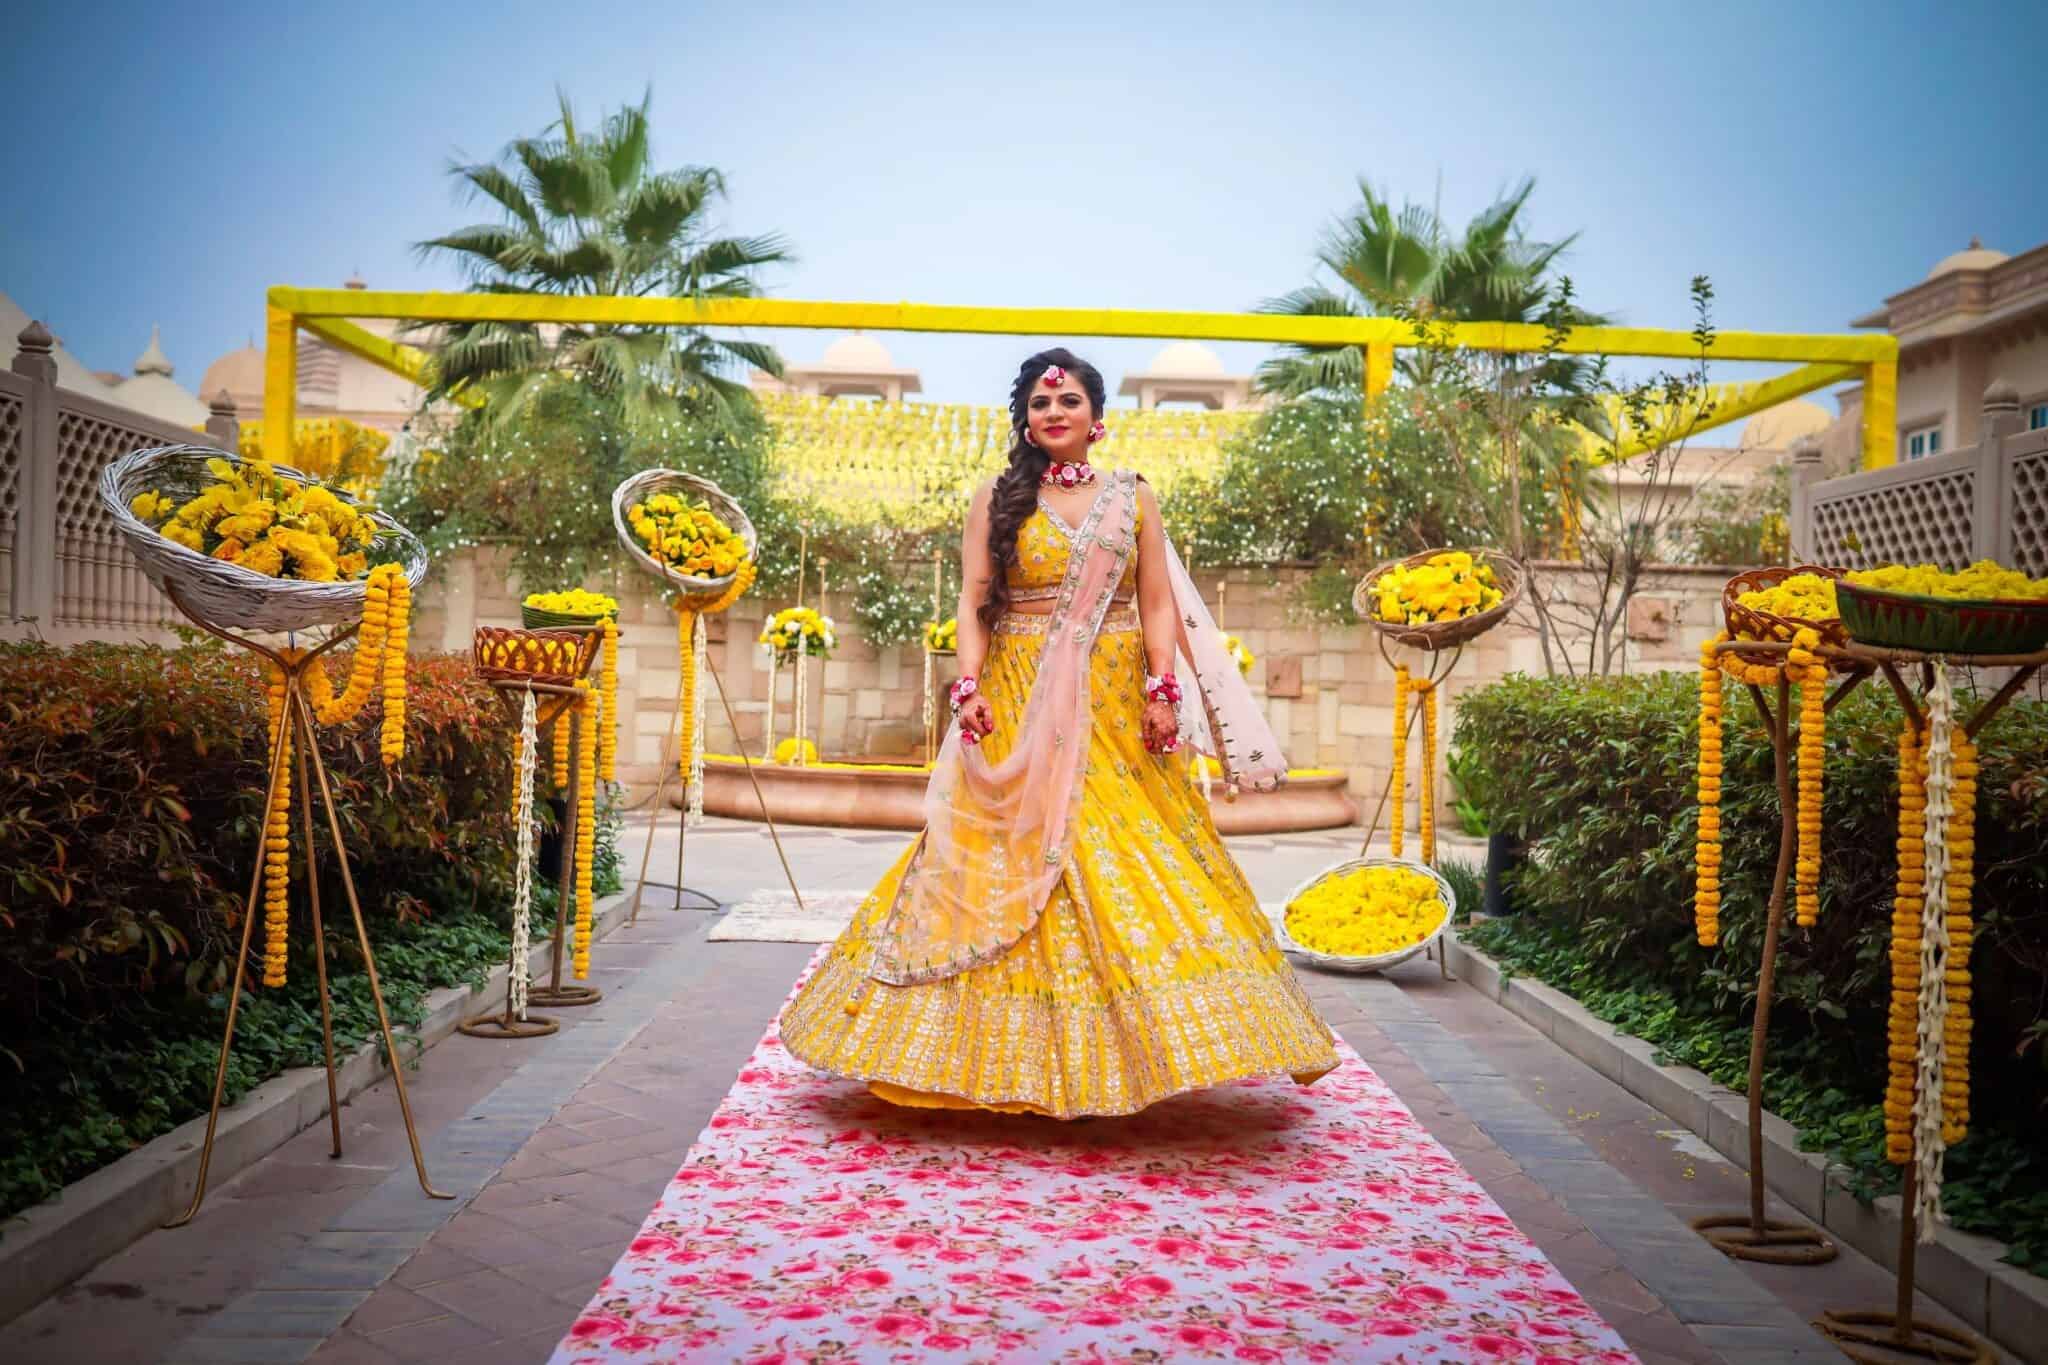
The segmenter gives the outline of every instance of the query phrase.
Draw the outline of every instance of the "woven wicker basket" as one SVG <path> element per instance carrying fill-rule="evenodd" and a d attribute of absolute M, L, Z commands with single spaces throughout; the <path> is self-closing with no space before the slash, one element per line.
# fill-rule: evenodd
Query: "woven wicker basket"
<path fill-rule="evenodd" d="M 1491 566 L 1503 597 L 1499 603 L 1485 611 L 1451 621 L 1417 625 L 1391 623 L 1377 619 L 1372 590 L 1379 579 L 1396 568 L 1419 565 L 1447 549 L 1429 549 L 1377 567 L 1355 587 L 1352 601 L 1355 612 L 1377 631 L 1400 644 L 1431 651 L 1447 649 L 1468 642 L 1506 620 L 1522 591 L 1523 581 L 1512 560 L 1494 551 L 1473 551 L 1474 558 Z"/>
<path fill-rule="evenodd" d="M 1857 643 L 1965 656 L 1972 654 L 2011 655 L 2034 653 L 2048 644 L 2048 599 L 1952 599 L 1867 588 L 1845 580 L 1837 586 L 1843 626 Z"/>
<path fill-rule="evenodd" d="M 616 536 L 634 563 L 667 583 L 673 590 L 689 598 L 717 597 L 729 589 L 737 574 L 711 577 L 684 575 L 648 555 L 627 521 L 627 511 L 657 493 L 670 492 L 701 500 L 742 539 L 749 559 L 755 556 L 759 545 L 756 530 L 739 503 L 711 481 L 677 471 L 659 469 L 646 471 L 624 481 L 615 489 L 611 503 Z"/>
<path fill-rule="evenodd" d="M 1283 950 L 1298 960 L 1333 971 L 1351 973 L 1369 973 L 1384 970 L 1414 957 L 1439 938 L 1456 913 L 1456 895 L 1448 881 L 1428 865 L 1410 860 L 1376 856 L 1351 859 L 1326 868 L 1303 881 L 1290 892 L 1284 903 L 1290 905 L 1322 881 L 1359 869 L 1378 866 L 1397 867 L 1424 873 L 1435 881 L 1444 907 L 1444 916 L 1423 938 L 1414 944 L 1387 953 L 1365 956 L 1346 956 L 1321 953 L 1301 946 L 1286 932 L 1284 911 L 1276 928 Z"/>
<path fill-rule="evenodd" d="M 1729 634 L 1736 639 L 1789 642 L 1798 629 L 1811 628 L 1818 633 L 1822 643 L 1837 646 L 1847 644 L 1849 636 L 1841 621 L 1807 621 L 1786 617 L 1741 604 L 1738 600 L 1743 593 L 1770 588 L 1796 575 L 1809 574 L 1840 580 L 1843 570 L 1810 564 L 1748 570 L 1729 579 L 1722 590 L 1724 620 Z"/>
<path fill-rule="evenodd" d="M 168 593 L 173 590 L 189 612 L 215 628 L 259 632 L 289 632 L 359 620 L 364 608 L 366 580 L 326 583 L 273 577 L 204 555 L 167 539 L 129 510 L 134 497 L 153 490 L 182 503 L 219 480 L 205 468 L 209 460 L 222 459 L 237 467 L 250 463 L 238 454 L 200 445 L 174 445 L 137 450 L 114 460 L 102 471 L 98 491 L 102 504 L 150 581 Z M 428 568 L 424 544 L 388 516 L 373 509 L 369 512 L 380 533 L 365 553 L 371 565 L 395 561 L 401 565 L 411 586 L 417 590 Z M 322 481 L 288 466 L 275 465 L 275 473 L 309 486 Z M 342 489 L 328 487 L 338 500 L 360 509 L 362 503 Z"/>
<path fill-rule="evenodd" d="M 478 626 L 473 635 L 473 657 L 476 674 L 487 682 L 536 682 L 569 686 L 587 674 L 599 635 L 587 630 L 517 630 L 503 627 Z"/>

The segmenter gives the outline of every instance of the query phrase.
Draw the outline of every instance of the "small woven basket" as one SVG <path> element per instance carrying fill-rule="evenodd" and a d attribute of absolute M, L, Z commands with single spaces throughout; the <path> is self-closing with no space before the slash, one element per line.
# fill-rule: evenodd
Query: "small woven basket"
<path fill-rule="evenodd" d="M 711 481 L 677 471 L 659 469 L 646 471 L 627 479 L 615 489 L 612 499 L 612 515 L 617 538 L 633 561 L 686 598 L 708 598 L 720 596 L 732 585 L 737 573 L 714 577 L 685 575 L 649 555 L 628 524 L 628 509 L 659 493 L 667 492 L 701 500 L 743 540 L 748 558 L 756 556 L 759 536 L 740 504 Z"/>
<path fill-rule="evenodd" d="M 135 516 L 129 505 L 140 493 L 156 491 L 182 504 L 218 479 L 206 469 L 207 461 L 220 458 L 237 467 L 250 463 L 238 454 L 200 445 L 173 445 L 138 450 L 114 459 L 101 473 L 97 494 L 145 575 L 162 591 L 174 592 L 190 613 L 214 628 L 255 632 L 290 632 L 360 620 L 364 607 L 366 581 L 320 582 L 272 577 L 205 555 L 170 540 Z M 415 591 L 424 579 L 428 561 L 424 544 L 387 515 L 368 508 L 379 535 L 364 552 L 370 565 L 396 561 Z M 273 465 L 276 474 L 308 486 L 322 481 L 286 465 Z M 364 504 L 341 488 L 324 485 L 341 502 L 360 509 Z"/>
<path fill-rule="evenodd" d="M 1837 581 L 1838 594 L 1843 570 L 1824 566 L 1798 565 L 1747 570 L 1729 579 L 1722 590 L 1724 620 L 1730 636 L 1738 640 L 1790 642 L 1797 630 L 1811 628 L 1817 632 L 1822 643 L 1839 647 L 1848 642 L 1849 636 L 1841 621 L 1808 621 L 1784 616 L 1741 604 L 1738 599 L 1743 593 L 1769 589 L 1796 575 L 1809 574 Z"/>
<path fill-rule="evenodd" d="M 1422 939 L 1411 945 L 1383 954 L 1355 956 L 1325 954 L 1303 947 L 1286 931 L 1284 909 L 1276 928 L 1283 950 L 1301 961 L 1333 971 L 1360 974 L 1381 971 L 1414 957 L 1439 938 L 1456 913 L 1456 896 L 1449 882 L 1432 867 L 1410 860 L 1375 856 L 1348 860 L 1324 869 L 1299 884 L 1287 896 L 1285 904 L 1291 905 L 1321 882 L 1363 868 L 1386 866 L 1422 872 L 1435 880 L 1444 908 L 1444 915 Z"/>
<path fill-rule="evenodd" d="M 2048 645 L 2048 599 L 1954 599 L 1894 592 L 1861 586 L 1845 579 L 1837 584 L 1838 603 L 1846 633 L 1858 643 L 1951 655 L 2012 655 L 2033 653 Z"/>
<path fill-rule="evenodd" d="M 588 673 L 598 636 L 588 630 L 517 630 L 504 627 L 478 626 L 473 635 L 473 657 L 476 674 L 486 682 L 533 682 L 570 686 Z"/>
<path fill-rule="evenodd" d="M 607 618 L 615 618 L 615 613 L 587 614 L 562 613 L 521 604 L 522 623 L 528 630 L 542 630 L 562 628 L 588 628 L 598 626 Z"/>
<path fill-rule="evenodd" d="M 1416 625 L 1387 622 L 1377 618 L 1373 589 L 1380 578 L 1398 568 L 1419 565 L 1448 550 L 1438 547 L 1377 566 L 1354 590 L 1352 604 L 1357 614 L 1377 631 L 1399 644 L 1430 651 L 1447 649 L 1468 642 L 1506 620 L 1523 590 L 1522 579 L 1512 560 L 1494 551 L 1473 551 L 1473 557 L 1491 567 L 1503 598 L 1493 608 L 1451 621 Z"/>

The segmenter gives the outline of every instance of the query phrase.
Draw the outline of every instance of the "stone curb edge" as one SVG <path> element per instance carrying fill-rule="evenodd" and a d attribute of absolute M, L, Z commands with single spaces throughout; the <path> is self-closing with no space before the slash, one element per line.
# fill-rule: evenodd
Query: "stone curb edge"
<path fill-rule="evenodd" d="M 6 1324 L 180 1212 L 195 1186 L 205 1121 L 201 1115 L 66 1187 L 57 1197 L 9 1218 L 0 1227 L 0 1325 Z M 212 1193 L 326 1115 L 325 1069 L 299 1067 L 267 1080 L 221 1111 L 208 1181 Z M 425 1016 L 415 1036 L 423 1052 L 449 1036 L 486 1001 L 502 1001 L 509 967 L 495 965 L 481 987 L 451 986 L 432 991 L 424 1002 Z M 373 1038 L 338 1062 L 337 1089 L 343 1104 L 389 1075 Z M 593 906 L 593 940 L 603 939 L 625 922 L 631 906 L 631 886 Z M 549 941 L 537 942 L 529 959 L 536 981 L 549 969 Z"/>
<path fill-rule="evenodd" d="M 1448 931 L 1443 937 L 1451 970 L 1458 979 L 1523 1019 L 1587 1065 L 1698 1135 L 1742 1170 L 1748 1166 L 1747 1099 L 1692 1068 L 1657 1064 L 1654 1046 L 1598 1019 L 1568 995 L 1530 977 L 1503 978 L 1498 964 Z M 1920 1245 L 1916 1254 L 1916 1286 L 1980 1333 L 2030 1365 L 2048 1365 L 2048 1282 L 2000 1260 L 2006 1244 L 1940 1225 L 1934 1242 Z M 1795 1126 L 1767 1110 L 1763 1117 L 1766 1172 L 1772 1192 L 1867 1258 L 1896 1273 L 1900 1224 L 1900 1197 L 1891 1194 L 1865 1206 L 1846 1189 L 1844 1167 L 1828 1163 L 1821 1154 L 1799 1150 Z M 1890 1308 L 1889 1303 L 1840 1307 Z"/>

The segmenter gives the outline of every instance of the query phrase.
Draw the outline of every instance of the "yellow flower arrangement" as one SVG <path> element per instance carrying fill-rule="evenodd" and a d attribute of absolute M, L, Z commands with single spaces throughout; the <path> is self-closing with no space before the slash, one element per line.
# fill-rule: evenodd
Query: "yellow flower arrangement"
<path fill-rule="evenodd" d="M 1966 1137 L 1969 1113 L 1969 1059 L 1972 1028 L 1970 960 L 1975 936 L 1971 911 L 1973 897 L 1975 809 L 1979 768 L 1977 748 L 1960 725 L 1952 733 L 1953 767 L 1952 812 L 1948 830 L 1949 867 L 1946 882 L 1946 925 L 1949 941 L 1945 964 L 1948 1007 L 1944 1028 L 1945 1048 L 1942 1103 L 1944 1144 L 1954 1145 Z"/>
<path fill-rule="evenodd" d="M 1414 946 L 1436 932 L 1447 914 L 1436 879 L 1415 869 L 1379 865 L 1358 869 L 1320 881 L 1287 905 L 1284 920 L 1289 936 L 1304 949 L 1336 956 L 1373 956 Z"/>
<path fill-rule="evenodd" d="M 1740 605 L 1787 619 L 1819 624 L 1839 619 L 1835 580 L 1816 574 L 1795 574 L 1767 588 L 1753 590 L 1740 594 L 1737 599 Z M 1789 639 L 1790 632 L 1781 627 L 1773 627 L 1774 639 Z"/>
<path fill-rule="evenodd" d="M 239 465 L 214 457 L 205 464 L 216 481 L 182 504 L 157 490 L 148 490 L 130 499 L 130 512 L 164 537 L 188 549 L 272 577 L 321 582 L 350 581 L 369 572 L 367 553 L 379 534 L 373 518 L 319 484 L 306 484 L 278 475 L 266 461 L 246 461 Z"/>
<path fill-rule="evenodd" d="M 600 663 L 600 679 L 601 699 L 604 721 L 599 733 L 598 773 L 605 782 L 616 782 L 616 758 L 618 734 L 617 682 L 618 630 L 615 614 L 604 616 L 602 624 L 604 633 Z"/>
<path fill-rule="evenodd" d="M 1723 775 L 1722 672 L 1714 647 L 1728 638 L 1725 632 L 1701 645 L 1699 686 L 1700 698 L 1697 785 L 1699 809 L 1695 854 L 1695 920 L 1698 943 L 1711 948 L 1718 943 L 1718 919 L 1722 857 L 1720 817 L 1721 780 Z"/>
<path fill-rule="evenodd" d="M 1860 586 L 1895 593 L 1968 600 L 2013 599 L 2048 599 L 2048 579 L 2030 580 L 2022 573 L 1987 559 L 1975 562 L 1965 570 L 1950 574 L 1929 563 L 1909 568 L 1896 564 L 1848 573 L 1845 579 Z"/>
<path fill-rule="evenodd" d="M 1434 861 L 1435 839 L 1434 786 L 1438 726 L 1436 684 L 1429 679 L 1414 679 L 1405 665 L 1396 665 L 1392 768 L 1390 776 L 1391 794 L 1390 846 L 1393 857 L 1401 858 L 1404 845 L 1408 704 L 1412 694 L 1422 698 L 1423 752 L 1419 775 L 1418 812 L 1423 862 Z"/>
<path fill-rule="evenodd" d="M 781 661 L 786 661 L 797 654 L 800 643 L 810 657 L 827 658 L 836 646 L 836 633 L 831 619 L 808 607 L 793 607 L 777 612 L 769 619 L 759 637 L 759 643 Z"/>
<path fill-rule="evenodd" d="M 595 836 L 595 780 L 597 737 L 597 701 L 586 678 L 577 682 L 579 695 L 574 706 L 578 728 L 579 749 L 574 859 L 574 931 L 572 954 L 575 979 L 580 980 L 588 977 L 593 926 L 593 868 Z"/>
<path fill-rule="evenodd" d="M 813 742 L 807 738 L 801 741 L 801 748 L 798 740 L 793 737 L 783 739 L 776 745 L 774 756 L 776 763 L 785 765 L 800 763 L 808 766 L 818 763 L 819 752 Z"/>
<path fill-rule="evenodd" d="M 715 578 L 733 574 L 747 558 L 746 542 L 702 502 L 671 493 L 657 493 L 627 510 L 628 524 L 651 558 L 680 573 L 694 577 Z"/>
<path fill-rule="evenodd" d="M 950 618 L 943 622 L 926 624 L 924 635 L 925 649 L 929 653 L 950 654 L 957 650 L 958 618 Z"/>
<path fill-rule="evenodd" d="M 1391 782 L 1390 845 L 1392 857 L 1403 857 L 1406 781 L 1407 710 L 1410 687 L 1410 675 L 1405 665 L 1396 665 L 1393 711 L 1394 715 Z"/>
<path fill-rule="evenodd" d="M 566 591 L 528 594 L 521 605 L 538 610 L 563 615 L 597 618 L 615 618 L 619 610 L 618 603 L 613 597 L 580 589 Z"/>
<path fill-rule="evenodd" d="M 1256 656 L 1234 635 L 1226 635 L 1224 641 L 1225 650 L 1236 665 L 1242 675 L 1249 675 L 1256 662 Z"/>
<path fill-rule="evenodd" d="M 572 718 L 569 710 L 565 709 L 556 718 L 551 739 L 551 779 L 556 792 L 566 792 L 569 778 L 570 751 L 572 746 Z"/>
<path fill-rule="evenodd" d="M 1452 621 L 1488 610 L 1500 603 L 1502 594 L 1490 565 L 1464 551 L 1446 551 L 1432 556 L 1422 564 L 1397 566 L 1381 576 L 1374 585 L 1377 618 L 1388 623 L 1415 625 Z"/>

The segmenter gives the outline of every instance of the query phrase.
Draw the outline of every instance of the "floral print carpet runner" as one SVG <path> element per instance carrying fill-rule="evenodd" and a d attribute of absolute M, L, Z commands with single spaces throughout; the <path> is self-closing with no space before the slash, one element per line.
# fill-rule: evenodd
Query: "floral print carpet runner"
<path fill-rule="evenodd" d="M 1343 1065 L 1309 1088 L 1284 1080 L 1246 1082 L 1174 1098 L 1135 1116 L 1068 1124 L 1036 1117 L 897 1109 L 852 1082 L 816 1074 L 785 1053 L 771 1027 L 656 1206 L 553 1357 L 553 1365 L 670 1361 L 801 1362 L 1459 1361 L 1633 1362 L 1615 1333 L 1353 1051 L 1340 1043 Z"/>

